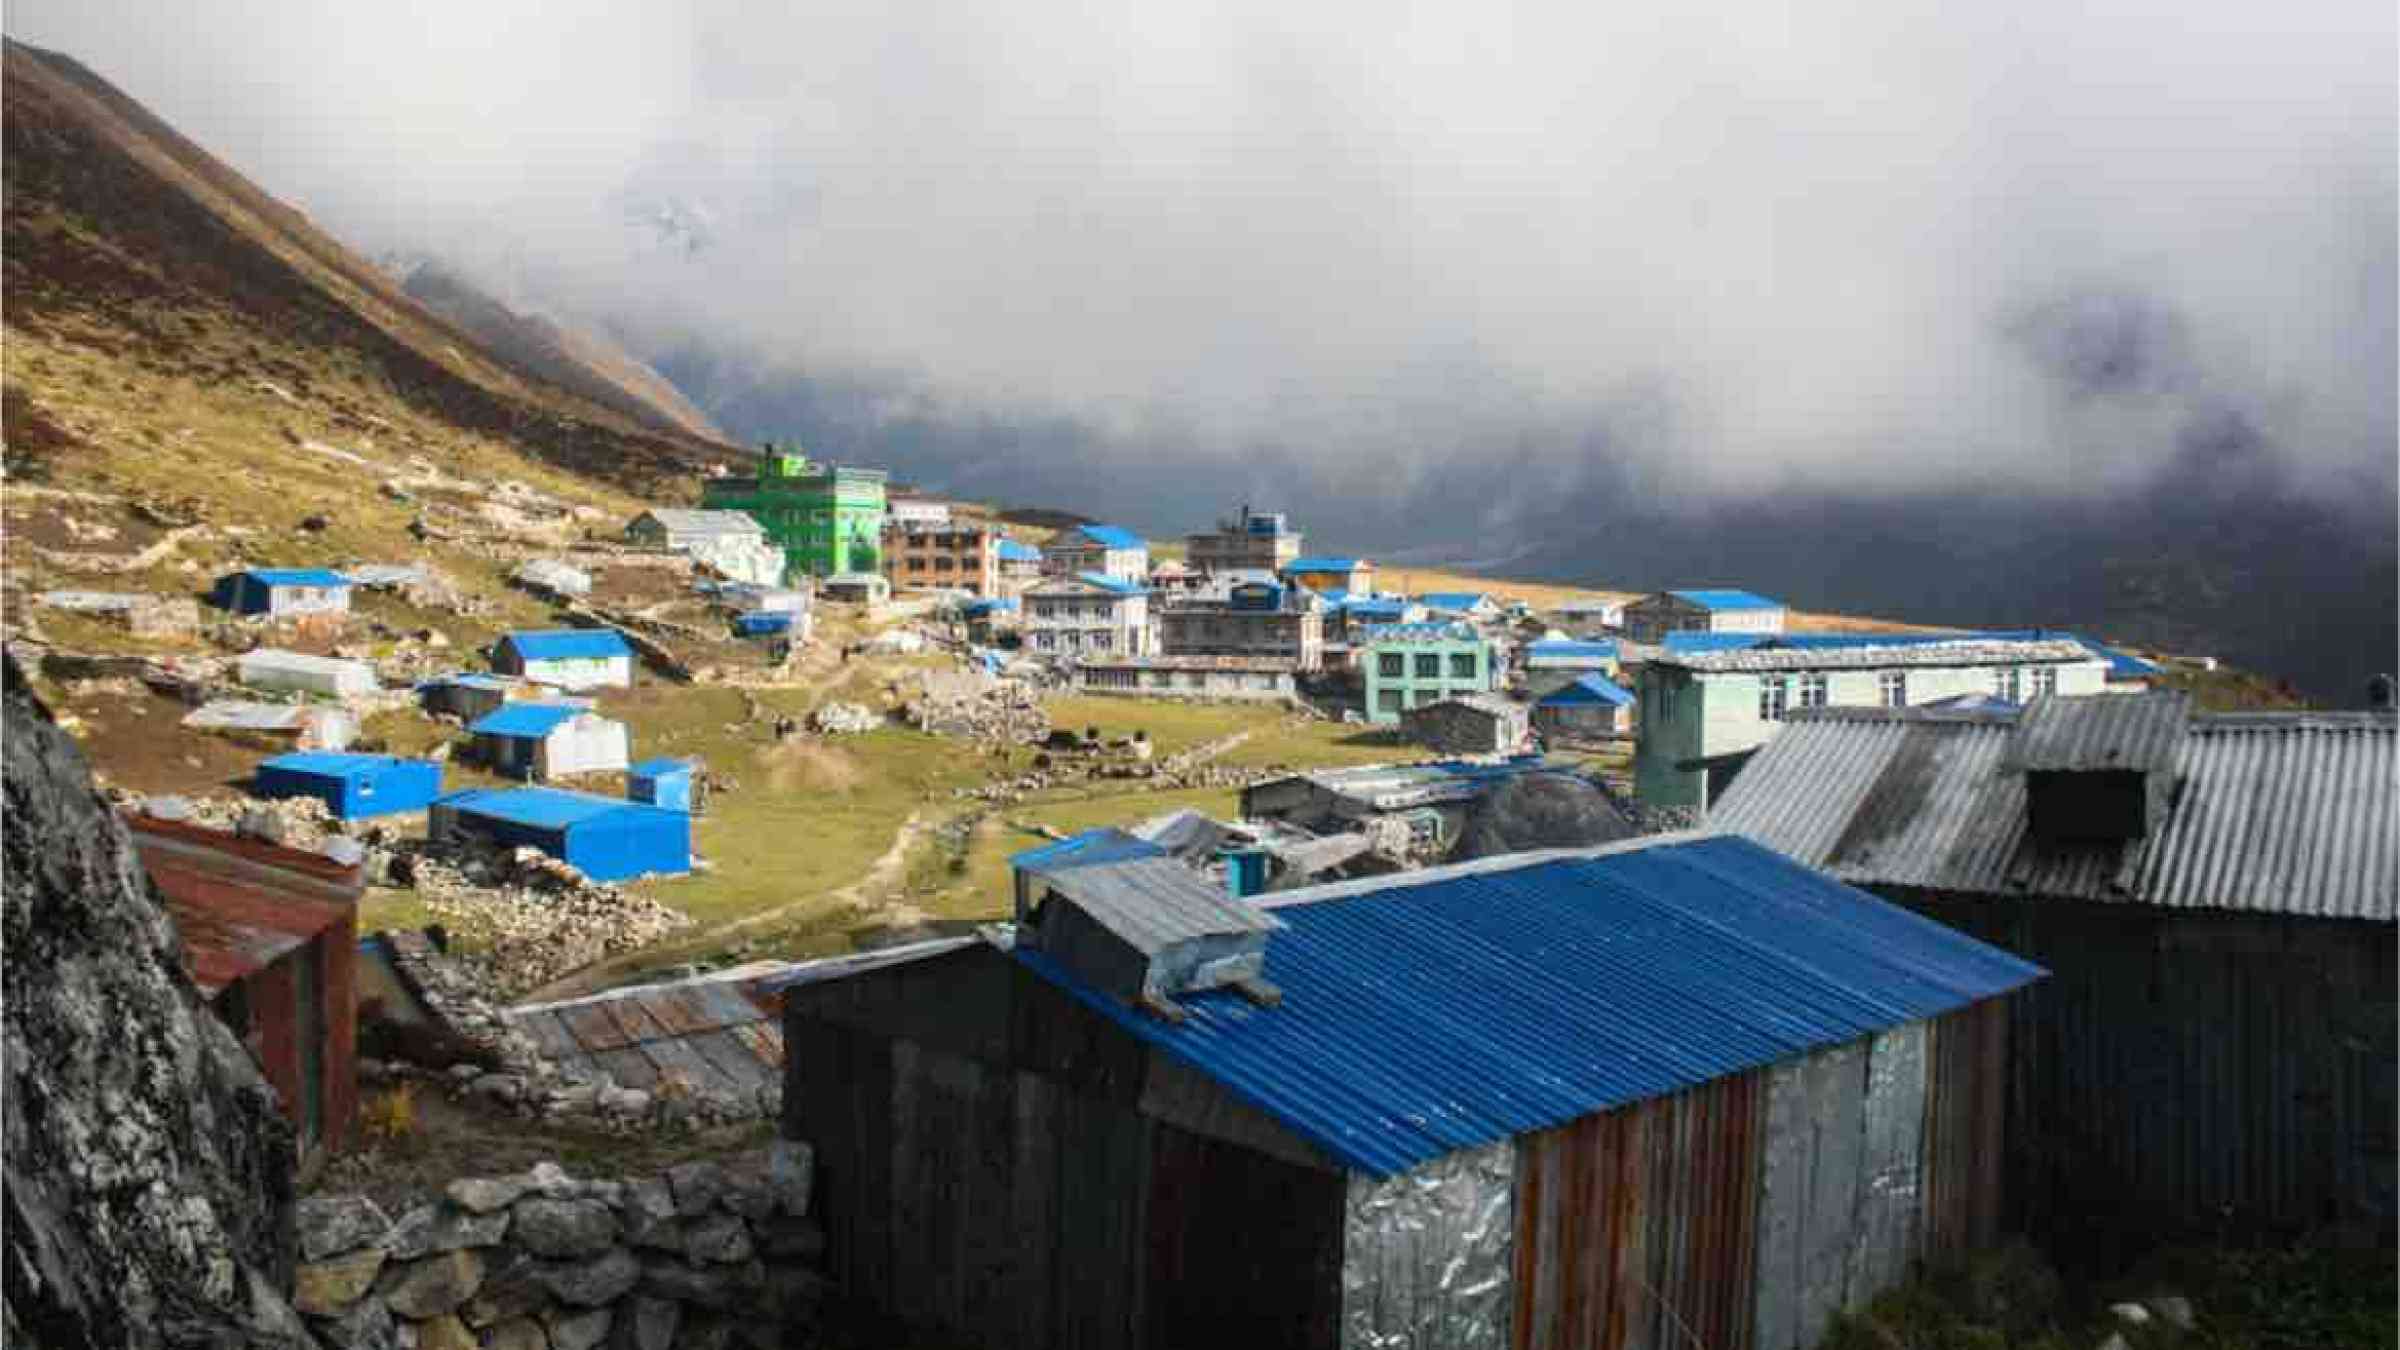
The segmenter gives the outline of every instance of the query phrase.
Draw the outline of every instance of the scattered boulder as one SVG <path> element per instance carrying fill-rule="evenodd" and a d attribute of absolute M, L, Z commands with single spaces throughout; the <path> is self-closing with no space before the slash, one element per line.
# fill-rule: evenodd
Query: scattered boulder
<path fill-rule="evenodd" d="M 571 1258 L 594 1255 L 613 1247 L 619 1235 L 619 1224 L 607 1206 L 599 1201 L 534 1198 L 521 1201 L 514 1209 L 513 1229 L 516 1243 L 540 1257 Z"/>

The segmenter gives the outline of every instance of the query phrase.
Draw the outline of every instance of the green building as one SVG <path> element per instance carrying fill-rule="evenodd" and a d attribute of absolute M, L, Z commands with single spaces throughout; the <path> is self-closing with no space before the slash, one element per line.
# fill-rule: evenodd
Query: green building
<path fill-rule="evenodd" d="M 845 573 L 877 573 L 881 568 L 880 541 L 886 514 L 887 475 L 884 471 L 812 462 L 803 452 L 767 445 L 755 477 L 729 477 L 703 480 L 703 507 L 744 511 L 762 526 L 770 539 L 784 550 L 791 572 L 821 577 Z"/>
<path fill-rule="evenodd" d="M 1495 669 L 1491 644 L 1465 624 L 1435 622 L 1380 625 L 1366 629 L 1360 636 L 1366 711 L 1370 723 L 1397 723 L 1405 709 L 1427 705 L 1458 694 L 1488 691 L 1494 687 Z"/>

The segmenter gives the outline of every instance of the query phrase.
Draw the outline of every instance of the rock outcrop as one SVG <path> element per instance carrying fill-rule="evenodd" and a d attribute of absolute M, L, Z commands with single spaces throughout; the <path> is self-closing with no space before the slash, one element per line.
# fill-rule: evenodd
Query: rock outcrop
<path fill-rule="evenodd" d="M 1460 861 L 1538 849 L 1593 846 L 1636 837 L 1637 827 L 1600 788 L 1584 778 L 1552 773 L 1519 775 L 1495 788 L 1471 805 L 1451 860 Z"/>
<path fill-rule="evenodd" d="M 0 1340 L 45 1348 L 316 1344 L 286 1300 L 295 1262 L 291 1133 L 254 1061 L 205 1005 L 182 968 L 179 940 L 116 818 L 93 789 L 88 764 L 31 691 L 13 658 L 5 663 L 4 991 L 5 1276 L 0 1281 Z"/>

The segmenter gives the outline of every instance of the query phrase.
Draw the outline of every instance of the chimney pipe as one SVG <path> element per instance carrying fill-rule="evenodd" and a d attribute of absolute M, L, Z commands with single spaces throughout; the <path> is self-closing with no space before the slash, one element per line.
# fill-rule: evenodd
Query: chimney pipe
<path fill-rule="evenodd" d="M 2367 708 L 2377 711 L 2392 711 L 2395 705 L 2395 680 L 2391 674 L 2376 674 L 2367 681 Z"/>

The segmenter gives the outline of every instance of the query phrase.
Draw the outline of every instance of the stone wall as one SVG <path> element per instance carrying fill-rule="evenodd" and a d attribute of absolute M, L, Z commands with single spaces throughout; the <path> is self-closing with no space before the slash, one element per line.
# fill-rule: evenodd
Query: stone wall
<path fill-rule="evenodd" d="M 681 1350 L 685 1347 L 777 1347 L 809 1340 L 821 1301 L 823 1234 L 811 1215 L 812 1159 L 806 1145 L 780 1141 L 771 1150 L 722 1163 L 692 1162 L 640 1181 L 577 1180 L 551 1162 L 518 1176 L 453 1181 L 441 1196 L 392 1218 L 365 1196 L 332 1196 L 302 1201 L 298 1219 L 299 1265 L 293 1302 L 330 1350 L 476 1350 Z"/>

